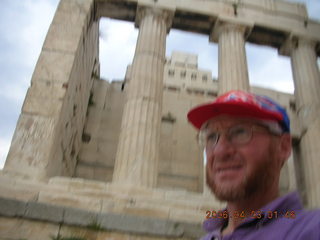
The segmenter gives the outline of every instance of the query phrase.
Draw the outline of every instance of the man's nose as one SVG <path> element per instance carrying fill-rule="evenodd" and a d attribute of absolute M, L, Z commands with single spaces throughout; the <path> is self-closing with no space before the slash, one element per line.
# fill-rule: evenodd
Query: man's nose
<path fill-rule="evenodd" d="M 233 153 L 235 149 L 234 145 L 232 144 L 225 134 L 221 134 L 219 137 L 218 141 L 215 146 L 213 150 L 213 154 L 217 157 L 224 157 Z"/>

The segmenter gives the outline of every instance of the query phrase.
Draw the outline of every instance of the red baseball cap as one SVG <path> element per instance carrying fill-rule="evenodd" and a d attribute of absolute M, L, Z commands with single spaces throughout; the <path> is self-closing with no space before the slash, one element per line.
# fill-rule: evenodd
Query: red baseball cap
<path fill-rule="evenodd" d="M 243 91 L 238 90 L 234 90 L 224 94 L 220 96 L 215 100 L 213 102 L 197 106 L 189 111 L 187 116 L 189 121 L 198 129 L 205 123 L 210 119 L 223 114 L 234 116 L 256 118 L 256 119 L 267 120 L 275 121 L 279 123 L 284 132 L 290 132 L 290 121 L 285 109 L 277 103 L 268 97 L 254 94 Z"/>

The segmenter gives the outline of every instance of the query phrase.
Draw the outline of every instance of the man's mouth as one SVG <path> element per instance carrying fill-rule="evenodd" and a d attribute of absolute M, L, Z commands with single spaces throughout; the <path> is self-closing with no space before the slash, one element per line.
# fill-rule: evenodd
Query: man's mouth
<path fill-rule="evenodd" d="M 242 165 L 235 165 L 234 166 L 222 167 L 218 167 L 216 170 L 216 172 L 220 173 L 218 172 L 231 171 L 236 171 L 241 169 L 242 167 Z"/>
<path fill-rule="evenodd" d="M 241 165 L 231 165 L 233 166 L 228 166 L 220 167 L 216 168 L 216 175 L 220 177 L 227 178 L 232 178 L 241 173 L 243 168 L 243 166 Z"/>

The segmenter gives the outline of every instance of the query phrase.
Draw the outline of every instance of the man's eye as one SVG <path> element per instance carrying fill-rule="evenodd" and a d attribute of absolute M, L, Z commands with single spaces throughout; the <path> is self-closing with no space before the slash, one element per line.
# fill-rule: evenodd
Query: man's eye
<path fill-rule="evenodd" d="M 248 133 L 248 129 L 244 127 L 236 127 L 232 129 L 231 128 L 230 135 L 235 136 L 246 134 Z"/>
<path fill-rule="evenodd" d="M 218 136 L 218 133 L 211 133 L 209 134 L 208 134 L 207 138 L 207 142 L 215 142 Z"/>

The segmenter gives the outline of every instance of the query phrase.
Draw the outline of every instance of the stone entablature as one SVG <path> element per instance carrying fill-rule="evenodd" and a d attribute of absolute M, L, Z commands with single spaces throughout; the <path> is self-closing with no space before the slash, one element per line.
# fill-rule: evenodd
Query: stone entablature
<path fill-rule="evenodd" d="M 304 36 L 308 38 L 313 39 L 319 43 L 320 39 L 319 33 L 320 31 L 320 23 L 309 18 L 304 4 L 273 0 L 258 1 L 252 0 L 241 0 L 237 1 L 233 0 L 222 1 L 216 0 L 190 0 L 176 1 L 160 0 L 156 1 L 150 0 L 128 0 L 124 1 L 108 0 L 97 0 L 98 17 L 108 17 L 130 21 L 134 21 L 136 12 L 137 5 L 153 7 L 173 10 L 175 13 L 172 22 L 172 28 L 200 33 L 208 35 L 212 32 L 212 28 L 217 20 L 227 20 L 233 22 L 244 23 L 254 26 L 247 38 L 248 42 L 280 48 L 285 40 L 290 36 Z M 317 54 L 320 55 L 319 48 Z"/>

